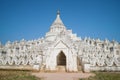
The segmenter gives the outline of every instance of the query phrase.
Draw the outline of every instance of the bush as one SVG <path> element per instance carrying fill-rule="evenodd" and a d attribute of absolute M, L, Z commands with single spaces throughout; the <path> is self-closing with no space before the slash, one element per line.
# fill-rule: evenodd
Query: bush
<path fill-rule="evenodd" d="M 38 78 L 37 78 L 34 76 L 30 75 L 30 72 L 28 71 L 24 71 L 10 70 L 0 70 L 0 80 L 42 80 Z"/>
<path fill-rule="evenodd" d="M 95 72 L 96 76 L 87 78 L 88 79 L 78 79 L 81 80 L 120 80 L 120 72 Z"/>

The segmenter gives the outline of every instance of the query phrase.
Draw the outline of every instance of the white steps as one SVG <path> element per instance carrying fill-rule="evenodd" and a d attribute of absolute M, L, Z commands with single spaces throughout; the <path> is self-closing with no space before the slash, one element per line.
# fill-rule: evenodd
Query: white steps
<path fill-rule="evenodd" d="M 61 72 L 65 72 L 66 70 L 66 66 L 57 66 L 57 71 Z"/>

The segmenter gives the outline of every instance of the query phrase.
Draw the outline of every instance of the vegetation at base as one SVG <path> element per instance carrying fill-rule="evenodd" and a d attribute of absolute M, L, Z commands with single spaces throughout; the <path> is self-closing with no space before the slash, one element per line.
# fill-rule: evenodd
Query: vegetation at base
<path fill-rule="evenodd" d="M 40 78 L 34 77 L 36 76 L 31 75 L 29 71 L 25 71 L 11 70 L 0 70 L 0 80 L 41 80 Z"/>
<path fill-rule="evenodd" d="M 94 77 L 90 77 L 85 79 L 78 79 L 81 80 L 120 80 L 120 72 L 95 72 L 96 75 Z"/>

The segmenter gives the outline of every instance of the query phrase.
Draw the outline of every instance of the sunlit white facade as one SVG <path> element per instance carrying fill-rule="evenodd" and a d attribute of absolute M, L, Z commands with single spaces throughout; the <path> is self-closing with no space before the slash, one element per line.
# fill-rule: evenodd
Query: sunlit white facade
<path fill-rule="evenodd" d="M 57 16 L 55 20 L 50 27 L 50 30 L 46 33 L 45 37 L 35 40 L 27 40 L 29 41 L 24 40 L 11 42 L 8 41 L 5 45 L 0 44 L 0 69 L 13 69 L 30 70 L 49 71 L 58 71 L 75 72 L 82 71 L 86 72 L 95 71 L 120 71 L 120 45 L 118 42 L 114 41 L 104 40 L 87 38 L 82 39 L 75 34 L 72 33 L 72 30 L 67 30 L 66 26 L 65 26 L 60 18 L 60 14 L 58 10 L 57 15 Z"/>

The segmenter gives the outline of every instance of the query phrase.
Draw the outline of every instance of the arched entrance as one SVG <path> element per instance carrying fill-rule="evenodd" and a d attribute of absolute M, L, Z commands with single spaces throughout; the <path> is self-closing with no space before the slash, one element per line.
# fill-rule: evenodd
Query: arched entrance
<path fill-rule="evenodd" d="M 62 50 L 57 56 L 57 69 L 58 71 L 62 71 L 62 72 L 66 71 L 66 57 L 64 53 L 63 52 Z"/>
<path fill-rule="evenodd" d="M 66 66 L 66 57 L 64 53 L 63 52 L 62 50 L 58 55 L 57 58 L 57 65 L 60 66 Z"/>

